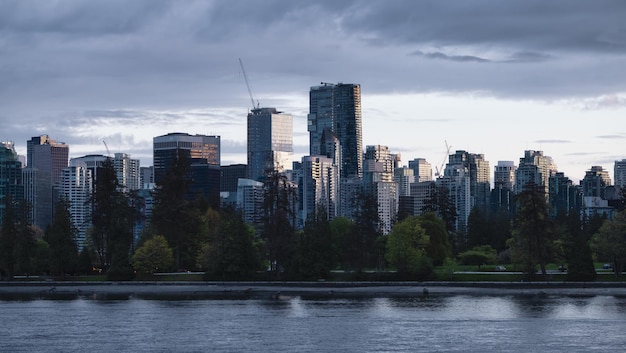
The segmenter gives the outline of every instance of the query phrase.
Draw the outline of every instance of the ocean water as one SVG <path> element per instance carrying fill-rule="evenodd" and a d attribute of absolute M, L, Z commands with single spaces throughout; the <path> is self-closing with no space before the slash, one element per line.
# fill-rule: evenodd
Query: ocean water
<path fill-rule="evenodd" d="M 607 296 L 574 297 L 552 296 L 459 296 L 421 298 L 325 299 L 306 299 L 299 297 L 284 297 L 277 299 L 220 300 L 152 300 L 128 298 L 117 300 L 104 300 L 87 297 L 74 297 L 63 300 L 41 299 L 0 300 L 0 351 L 5 352 L 508 352 L 623 352 L 626 348 L 626 298 Z"/>

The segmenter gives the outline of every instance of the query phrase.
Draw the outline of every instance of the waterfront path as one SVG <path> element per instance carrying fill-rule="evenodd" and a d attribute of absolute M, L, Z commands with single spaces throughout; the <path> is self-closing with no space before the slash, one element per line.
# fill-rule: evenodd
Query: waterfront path
<path fill-rule="evenodd" d="M 171 299 L 176 298 L 184 299 L 223 298 L 243 299 L 266 298 L 282 299 L 296 296 L 316 298 L 418 297 L 450 295 L 489 295 L 590 296 L 599 295 L 626 296 L 626 283 L 616 282 L 532 282 L 404 282 L 293 282 L 164 282 L 160 281 L 148 282 L 141 281 L 127 282 L 81 282 L 59 281 L 13 281 L 0 283 L 0 298 L 25 297 L 60 298 L 85 297 L 98 299 L 117 298 Z"/>

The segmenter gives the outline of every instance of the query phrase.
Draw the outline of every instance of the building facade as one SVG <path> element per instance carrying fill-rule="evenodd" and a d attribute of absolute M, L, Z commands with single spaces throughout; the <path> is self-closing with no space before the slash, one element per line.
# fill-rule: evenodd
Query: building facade
<path fill-rule="evenodd" d="M 2 142 L 0 145 L 0 227 L 4 218 L 5 209 L 6 205 L 5 198 L 9 196 L 15 205 L 24 200 L 24 187 L 22 169 L 22 163 L 19 159 L 12 142 Z"/>
<path fill-rule="evenodd" d="M 282 113 L 273 108 L 258 108 L 252 110 L 247 117 L 247 162 L 249 170 L 249 179 L 260 181 L 264 180 L 268 172 L 273 171 L 283 172 L 291 167 L 293 159 L 293 119 L 291 115 Z"/>
<path fill-rule="evenodd" d="M 62 175 L 62 171 L 68 167 L 69 146 L 67 144 L 51 139 L 47 134 L 33 137 L 27 141 L 27 166 L 28 170 L 25 170 L 27 193 L 26 191 L 27 200 L 32 206 L 32 222 L 36 226 L 44 230 L 52 221 L 54 204 L 58 201 L 58 188 Z"/>

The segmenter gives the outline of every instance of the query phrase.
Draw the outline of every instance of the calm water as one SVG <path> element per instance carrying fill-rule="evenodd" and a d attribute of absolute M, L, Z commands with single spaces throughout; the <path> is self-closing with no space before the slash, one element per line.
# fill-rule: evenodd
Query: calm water
<path fill-rule="evenodd" d="M 580 298 L 562 297 L 452 296 L 412 299 L 368 299 L 306 300 L 298 297 L 275 300 L 100 300 L 81 298 L 69 300 L 0 300 L 0 351 L 5 352 L 508 352 L 623 352 L 626 347 L 626 298 L 599 296 Z"/>

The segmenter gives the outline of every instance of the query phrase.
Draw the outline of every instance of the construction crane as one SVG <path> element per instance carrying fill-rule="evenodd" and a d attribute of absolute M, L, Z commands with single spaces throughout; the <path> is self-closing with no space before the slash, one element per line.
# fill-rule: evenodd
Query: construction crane
<path fill-rule="evenodd" d="M 256 104 L 255 106 L 255 101 L 252 93 L 244 66 L 242 61 L 239 57 L 239 61 L 242 72 L 247 88 L 251 101 L 253 110 L 254 109 L 259 109 L 259 103 L 257 99 Z"/>
<path fill-rule="evenodd" d="M 107 153 L 107 157 L 111 157 L 110 151 L 107 144 L 105 140 L 102 141 L 106 149 Z"/>
<path fill-rule="evenodd" d="M 447 141 L 444 141 L 446 146 L 446 153 L 440 167 L 435 166 L 436 170 L 435 175 L 436 177 L 440 177 L 443 176 L 443 170 L 450 153 L 451 147 L 453 146 L 448 145 Z"/>

